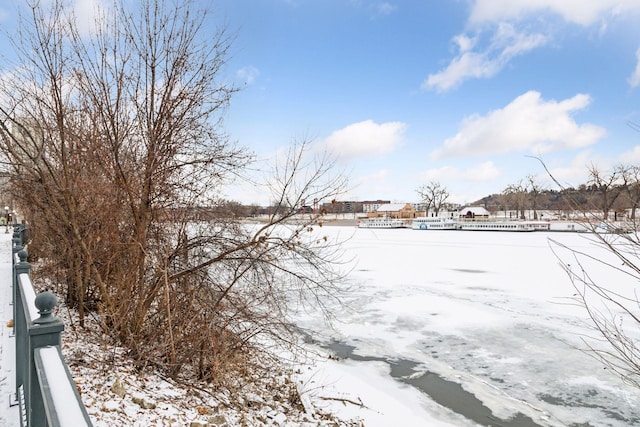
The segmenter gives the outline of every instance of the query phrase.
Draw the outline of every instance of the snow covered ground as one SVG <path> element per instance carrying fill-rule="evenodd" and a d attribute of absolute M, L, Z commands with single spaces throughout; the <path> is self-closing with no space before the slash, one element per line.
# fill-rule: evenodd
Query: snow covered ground
<path fill-rule="evenodd" d="M 15 341 L 12 324 L 13 315 L 12 296 L 12 284 L 11 239 L 12 235 L 0 233 L 0 320 L 1 324 L 0 329 L 0 427 L 16 427 L 20 426 L 19 407 L 15 404 Z"/>
<path fill-rule="evenodd" d="M 367 427 L 392 425 L 467 426 L 477 425 L 544 426 L 621 426 L 640 425 L 640 391 L 627 385 L 584 352 L 581 336 L 594 335 L 583 308 L 576 306 L 571 298 L 576 292 L 560 264 L 575 263 L 568 252 L 557 249 L 559 260 L 551 249 L 550 238 L 603 259 L 611 259 L 609 254 L 596 246 L 582 233 L 535 233 L 356 229 L 352 227 L 323 227 L 319 232 L 334 238 L 348 238 L 346 255 L 355 257 L 356 264 L 350 279 L 360 286 L 330 330 L 316 313 L 301 313 L 298 322 L 310 335 L 319 349 L 335 356 L 318 362 L 316 367 L 307 371 L 309 394 L 346 418 L 359 416 Z M 632 295 L 638 284 L 629 277 L 592 263 L 585 267 L 594 278 L 626 295 Z"/>
<path fill-rule="evenodd" d="M 196 420 L 215 425 L 251 425 L 312 426 L 316 425 L 413 426 L 458 426 L 495 425 L 518 427 L 553 426 L 621 426 L 640 425 L 640 391 L 626 385 L 581 350 L 583 335 L 593 335 L 584 310 L 571 302 L 575 291 L 560 264 L 576 263 L 565 250 L 557 259 L 550 247 L 549 237 L 602 259 L 613 259 L 587 239 L 586 235 L 570 233 L 506 233 L 446 231 L 377 230 L 335 226 L 318 228 L 315 232 L 345 241 L 346 258 L 355 258 L 350 280 L 360 288 L 349 297 L 346 307 L 337 308 L 338 317 L 330 329 L 318 312 L 299 313 L 297 322 L 308 334 L 318 355 L 308 366 L 299 366 L 298 387 L 311 412 L 294 408 L 285 395 L 276 392 L 292 386 L 279 374 L 240 388 L 246 391 L 244 400 L 229 401 L 223 392 L 209 396 L 152 375 L 141 376 L 131 370 L 115 349 L 107 366 L 97 355 L 98 350 L 81 332 L 65 331 L 63 338 L 65 351 L 95 426 L 120 425 L 188 425 Z M 592 263 L 586 266 L 594 278 L 632 297 L 638 283 L 631 278 Z M 0 414 L 0 426 L 15 425 L 7 407 Z M 7 378 L 0 379 L 0 392 L 9 397 Z M 3 254 L 9 251 L 8 242 L 0 240 Z M 322 414 L 335 413 L 343 423 Z"/>

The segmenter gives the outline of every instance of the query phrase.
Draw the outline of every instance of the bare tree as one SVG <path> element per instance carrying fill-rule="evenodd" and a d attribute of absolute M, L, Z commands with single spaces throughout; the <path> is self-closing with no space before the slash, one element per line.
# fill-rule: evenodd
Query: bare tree
<path fill-rule="evenodd" d="M 321 307 L 341 295 L 337 245 L 316 233 L 323 219 L 318 215 L 298 216 L 301 200 L 334 200 L 346 186 L 343 175 L 334 175 L 330 157 L 311 155 L 308 140 L 301 141 L 279 166 L 272 184 L 275 207 L 267 223 L 249 227 L 217 207 L 226 203 L 218 196 L 225 183 L 242 176 L 253 155 L 230 141 L 221 128 L 221 118 L 236 89 L 221 78 L 231 41 L 224 28 L 208 34 L 204 28 L 207 11 L 198 9 L 194 1 L 141 1 L 131 8 L 123 1 L 114 1 L 112 11 L 99 15 L 90 36 L 80 34 L 75 18 L 62 0 L 31 3 L 14 43 L 21 62 L 0 84 L 0 148 L 5 168 L 12 178 L 13 196 L 34 230 L 30 252 L 41 257 L 41 274 L 47 274 L 83 319 L 87 312 L 98 313 L 104 331 L 126 347 L 140 363 L 159 367 L 173 377 L 190 376 L 219 381 L 234 363 L 246 361 L 248 349 L 264 349 L 263 335 L 279 341 L 291 340 L 290 304 L 310 301 Z M 215 214 L 205 220 L 200 216 L 203 206 Z"/>
<path fill-rule="evenodd" d="M 640 327 L 640 311 L 635 285 L 640 279 L 640 263 L 638 263 L 638 250 L 640 242 L 636 233 L 626 234 L 593 232 L 590 239 L 595 248 L 604 249 L 613 259 L 567 246 L 556 240 L 551 239 L 552 247 L 575 289 L 574 302 L 584 309 L 590 319 L 593 330 L 593 335 L 585 334 L 582 338 L 586 352 L 602 363 L 606 368 L 620 377 L 624 381 L 640 389 L 640 348 L 637 344 L 637 331 Z M 608 271 L 609 283 L 594 278 L 593 272 L 596 268 Z M 627 290 L 613 284 L 628 282 Z"/>
<path fill-rule="evenodd" d="M 620 171 L 623 191 L 626 196 L 627 200 L 631 207 L 630 216 L 631 221 L 635 223 L 636 217 L 636 213 L 640 204 L 640 166 L 634 165 L 622 166 L 621 164 Z"/>
<path fill-rule="evenodd" d="M 602 212 L 604 221 L 608 220 L 610 211 L 616 200 L 621 193 L 623 188 L 621 179 L 623 175 L 621 167 L 616 167 L 610 172 L 603 172 L 593 164 L 588 167 L 589 175 L 589 182 L 596 198 L 594 202 Z"/>
<path fill-rule="evenodd" d="M 495 197 L 495 205 L 496 213 L 501 210 L 502 211 L 505 218 L 507 217 L 507 212 L 509 205 L 509 203 L 508 196 L 503 193 L 504 194 L 496 194 Z"/>
<path fill-rule="evenodd" d="M 554 239 L 550 239 L 552 248 L 576 291 L 573 300 L 580 307 L 584 309 L 591 322 L 594 334 L 582 336 L 586 352 L 602 363 L 604 367 L 619 376 L 624 381 L 640 389 L 640 349 L 637 344 L 637 332 L 640 327 L 640 305 L 635 284 L 640 280 L 640 240 L 637 230 L 620 230 L 608 220 L 601 224 L 595 224 L 590 213 L 585 210 L 583 201 L 576 200 L 569 197 L 568 201 L 576 211 L 582 207 L 584 217 L 591 232 L 586 238 L 590 240 L 592 249 L 605 251 L 595 253 L 591 250 L 582 250 L 570 247 Z M 550 172 L 542 160 L 538 159 L 555 184 L 564 190 L 563 186 Z M 594 269 L 605 270 L 607 274 L 598 278 L 590 273 Z M 616 182 L 611 173 L 606 182 Z M 592 165 L 590 172 L 593 176 L 597 169 Z"/>
<path fill-rule="evenodd" d="M 527 188 L 526 183 L 521 180 L 516 183 L 508 186 L 504 189 L 502 193 L 506 198 L 508 202 L 514 209 L 519 219 L 524 219 L 524 213 L 528 196 Z"/>
<path fill-rule="evenodd" d="M 528 175 L 526 178 L 527 183 L 528 197 L 531 204 L 531 209 L 533 210 L 534 220 L 538 220 L 538 204 L 541 194 L 544 190 L 544 186 L 536 180 L 536 177 L 532 175 Z"/>
<path fill-rule="evenodd" d="M 420 197 L 421 202 L 425 204 L 426 208 L 425 216 L 428 216 L 429 211 L 432 207 L 436 216 L 437 216 L 450 195 L 446 187 L 441 184 L 442 183 L 432 181 L 419 187 L 416 191 Z"/>

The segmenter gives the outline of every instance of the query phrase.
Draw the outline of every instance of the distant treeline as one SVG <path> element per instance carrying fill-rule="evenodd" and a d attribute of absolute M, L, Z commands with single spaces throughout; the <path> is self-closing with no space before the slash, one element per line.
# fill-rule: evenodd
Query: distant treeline
<path fill-rule="evenodd" d="M 482 206 L 493 213 L 504 211 L 516 211 L 524 215 L 524 211 L 556 211 L 560 213 L 566 213 L 578 211 L 585 212 L 601 212 L 606 219 L 611 213 L 629 215 L 635 218 L 635 212 L 640 202 L 640 189 L 637 183 L 633 188 L 629 188 L 625 185 L 599 186 L 595 184 L 583 184 L 576 188 L 570 187 L 560 190 L 545 189 L 541 190 L 506 191 L 499 194 L 493 194 L 475 201 L 470 205 Z"/>

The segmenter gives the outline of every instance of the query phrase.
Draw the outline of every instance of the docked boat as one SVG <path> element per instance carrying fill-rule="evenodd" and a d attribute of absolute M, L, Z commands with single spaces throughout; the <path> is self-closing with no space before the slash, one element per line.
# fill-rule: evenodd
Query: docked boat
<path fill-rule="evenodd" d="M 532 221 L 525 221 L 528 223 L 537 231 L 549 231 L 551 230 L 551 226 L 549 221 L 534 220 Z"/>
<path fill-rule="evenodd" d="M 523 221 L 474 221 L 459 221 L 459 229 L 469 231 L 507 231 L 524 232 L 535 231 L 536 227 L 532 223 Z"/>
<path fill-rule="evenodd" d="M 451 218 L 437 217 L 419 217 L 412 220 L 411 228 L 415 230 L 457 230 L 459 227 L 458 222 Z"/>
<path fill-rule="evenodd" d="M 385 217 L 380 217 L 376 218 L 371 218 L 361 219 L 358 223 L 358 228 L 379 228 L 387 229 L 398 228 L 406 228 L 406 223 L 401 219 Z"/>

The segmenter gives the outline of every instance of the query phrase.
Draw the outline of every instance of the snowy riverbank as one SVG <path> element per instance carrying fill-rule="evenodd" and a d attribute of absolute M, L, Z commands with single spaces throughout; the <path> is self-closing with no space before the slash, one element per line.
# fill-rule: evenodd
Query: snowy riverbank
<path fill-rule="evenodd" d="M 519 426 L 547 426 L 584 425 L 621 427 L 640 423 L 640 392 L 622 382 L 581 350 L 583 334 L 591 334 L 584 311 L 572 303 L 575 292 L 559 262 L 573 262 L 566 253 L 553 254 L 550 238 L 605 259 L 609 256 L 593 245 L 586 235 L 574 233 L 506 233 L 360 229 L 353 227 L 323 227 L 314 231 L 330 238 L 345 239 L 345 259 L 354 259 L 349 283 L 358 287 L 343 307 L 336 307 L 338 315 L 330 328 L 316 312 L 298 313 L 297 322 L 306 332 L 317 357 L 307 359 L 308 365 L 289 366 L 292 377 L 274 368 L 273 375 L 236 386 L 240 394 L 221 391 L 210 395 L 196 386 L 186 387 L 155 376 L 137 374 L 118 353 L 102 355 L 112 362 L 105 364 L 92 355 L 98 351 L 81 334 L 75 335 L 69 327 L 65 335 L 65 351 L 96 425 L 223 425 L 364 425 L 368 427 L 395 425 L 418 426 L 468 426 L 496 424 Z M 592 264 L 589 273 L 631 296 L 637 283 Z M 302 402 L 291 397 L 295 390 L 301 391 Z"/>

